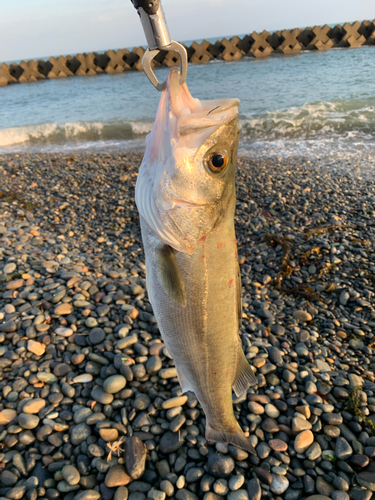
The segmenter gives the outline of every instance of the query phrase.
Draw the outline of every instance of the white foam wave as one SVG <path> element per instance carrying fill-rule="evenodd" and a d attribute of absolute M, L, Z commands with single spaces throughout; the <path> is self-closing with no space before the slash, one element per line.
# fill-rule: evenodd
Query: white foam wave
<path fill-rule="evenodd" d="M 375 122 L 375 97 L 364 100 L 354 99 L 347 101 L 339 99 L 333 102 L 315 102 L 260 114 L 242 113 L 240 117 L 241 137 L 240 147 L 244 150 L 263 156 L 299 154 L 314 155 L 325 154 L 330 151 L 342 154 L 347 150 L 358 153 L 362 150 L 374 152 Z M 45 123 L 0 129 L 0 152 L 29 151 L 67 151 L 111 149 L 142 150 L 145 135 L 152 130 L 153 120 L 130 120 L 54 123 Z"/>
<path fill-rule="evenodd" d="M 61 145 L 73 142 L 78 142 L 82 143 L 98 141 L 126 140 L 145 135 L 151 131 L 153 123 L 140 121 L 115 121 L 111 122 L 91 122 L 45 123 L 0 129 L 0 149 L 4 149 L 9 150 L 13 147 L 23 145 L 27 147 L 33 148 L 38 145 L 42 147 L 53 145 Z"/>
<path fill-rule="evenodd" d="M 153 122 L 152 121 L 146 122 L 140 122 L 133 121 L 129 122 L 132 128 L 133 133 L 136 135 L 145 135 L 151 132 L 153 126 Z"/>
<path fill-rule="evenodd" d="M 258 115 L 243 113 L 240 117 L 241 134 L 246 137 L 271 139 L 284 138 L 301 138 L 306 139 L 329 134 L 338 134 L 351 137 L 357 134 L 366 134 L 374 138 L 375 132 L 375 98 L 366 101 L 356 100 L 349 101 L 340 100 L 329 102 L 322 101 L 311 103 L 306 103 L 299 107 L 271 111 Z"/>

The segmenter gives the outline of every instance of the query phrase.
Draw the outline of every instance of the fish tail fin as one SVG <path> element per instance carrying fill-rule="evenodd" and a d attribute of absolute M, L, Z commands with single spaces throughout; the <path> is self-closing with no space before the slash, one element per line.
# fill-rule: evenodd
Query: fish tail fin
<path fill-rule="evenodd" d="M 243 432 L 239 426 L 237 431 L 232 431 L 218 430 L 213 427 L 207 422 L 205 436 L 207 440 L 214 441 L 220 443 L 231 444 L 239 447 L 243 449 L 256 456 L 258 456 L 254 448 L 246 437 Z"/>

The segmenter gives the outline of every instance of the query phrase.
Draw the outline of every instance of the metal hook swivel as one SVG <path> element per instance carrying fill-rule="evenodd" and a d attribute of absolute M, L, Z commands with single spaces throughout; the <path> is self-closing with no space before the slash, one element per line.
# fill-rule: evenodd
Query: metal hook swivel
<path fill-rule="evenodd" d="M 166 88 L 166 81 L 160 83 L 157 78 L 151 66 L 152 61 L 161 50 L 176 52 L 180 59 L 180 84 L 184 84 L 186 80 L 188 61 L 187 52 L 184 46 L 177 42 L 171 40 L 162 5 L 161 0 L 131 0 L 140 17 L 148 45 L 148 48 L 145 53 L 142 60 L 142 66 L 146 75 L 154 86 L 161 91 Z"/>

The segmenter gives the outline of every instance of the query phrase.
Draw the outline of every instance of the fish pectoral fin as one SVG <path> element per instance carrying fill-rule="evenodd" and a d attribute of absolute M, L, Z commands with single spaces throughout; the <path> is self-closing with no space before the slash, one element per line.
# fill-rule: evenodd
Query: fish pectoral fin
<path fill-rule="evenodd" d="M 231 444 L 239 447 L 243 449 L 256 456 L 258 456 L 254 448 L 244 434 L 239 425 L 237 431 L 229 430 L 231 431 L 218 430 L 213 427 L 207 422 L 205 435 L 206 439 L 212 441 L 220 443 Z"/>
<path fill-rule="evenodd" d="M 178 304 L 184 308 L 186 305 L 186 296 L 184 283 L 176 260 L 175 251 L 168 245 L 164 245 L 156 250 L 157 271 L 163 287 L 167 295 Z"/>
<path fill-rule="evenodd" d="M 184 393 L 189 391 L 194 392 L 194 387 L 193 389 L 192 385 L 181 371 L 177 368 L 176 367 L 177 374 L 182 390 Z"/>
<path fill-rule="evenodd" d="M 239 342 L 237 369 L 236 377 L 233 385 L 233 389 L 237 397 L 241 396 L 248 388 L 250 384 L 250 386 L 256 385 L 258 383 L 257 379 L 248 362 L 241 347 L 241 343 Z"/>

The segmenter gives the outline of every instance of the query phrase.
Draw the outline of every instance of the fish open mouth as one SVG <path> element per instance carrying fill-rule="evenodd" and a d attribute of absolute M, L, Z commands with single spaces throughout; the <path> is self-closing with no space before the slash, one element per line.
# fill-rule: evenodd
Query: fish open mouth
<path fill-rule="evenodd" d="M 241 101 L 232 98 L 202 101 L 192 97 L 187 87 L 186 83 L 180 87 L 179 80 L 180 73 L 177 68 L 172 68 L 169 73 L 168 80 L 168 85 L 165 92 L 168 97 L 172 113 L 177 120 L 177 132 L 180 137 L 208 128 L 218 127 L 231 121 L 238 113 L 238 107 Z"/>

